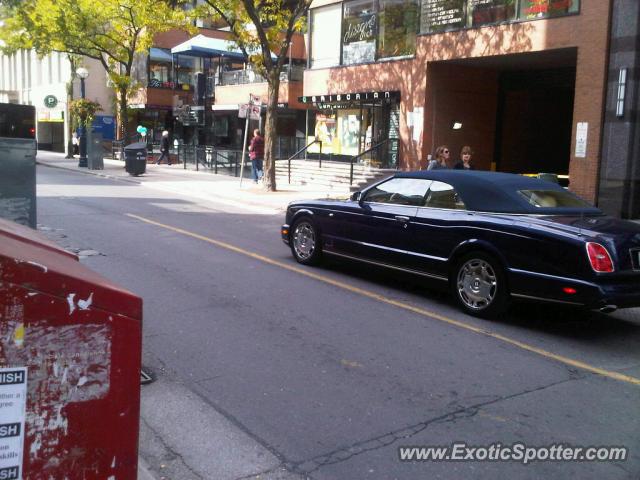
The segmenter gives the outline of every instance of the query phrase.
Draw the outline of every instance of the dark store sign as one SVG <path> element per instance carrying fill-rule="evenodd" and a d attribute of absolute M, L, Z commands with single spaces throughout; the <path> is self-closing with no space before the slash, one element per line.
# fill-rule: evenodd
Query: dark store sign
<path fill-rule="evenodd" d="M 343 42 L 345 44 L 355 42 L 375 40 L 376 14 L 371 14 L 371 15 L 360 17 L 356 19 L 349 18 L 344 20 L 346 30 L 344 35 Z"/>
<path fill-rule="evenodd" d="M 298 97 L 298 101 L 301 103 L 332 103 L 356 101 L 371 100 L 378 100 L 394 98 L 400 98 L 400 92 L 394 91 L 382 91 L 380 92 L 348 93 L 344 94 L 319 95 Z"/>
<path fill-rule="evenodd" d="M 422 20 L 422 32 L 434 32 L 451 29 L 462 28 L 465 24 L 465 7 L 464 9 L 465 0 L 422 0 L 422 7 L 423 11 Z"/>

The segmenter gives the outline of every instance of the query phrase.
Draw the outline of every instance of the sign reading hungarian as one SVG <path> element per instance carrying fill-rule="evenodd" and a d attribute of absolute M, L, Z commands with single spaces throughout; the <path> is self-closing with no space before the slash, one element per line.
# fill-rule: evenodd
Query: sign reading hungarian
<path fill-rule="evenodd" d="M 396 91 L 383 91 L 379 92 L 368 92 L 356 93 L 334 94 L 330 94 L 307 96 L 298 97 L 298 101 L 303 104 L 326 103 L 340 103 L 367 100 L 380 100 L 400 97 L 400 92 Z"/>
<path fill-rule="evenodd" d="M 0 368 L 0 479 L 22 479 L 22 467 L 27 389 L 27 367 L 16 367 L 14 368 Z"/>

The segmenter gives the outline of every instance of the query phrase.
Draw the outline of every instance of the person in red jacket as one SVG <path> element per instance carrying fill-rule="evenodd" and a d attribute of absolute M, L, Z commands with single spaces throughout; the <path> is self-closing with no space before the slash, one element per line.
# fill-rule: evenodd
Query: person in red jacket
<path fill-rule="evenodd" d="M 263 177 L 263 172 L 264 146 L 265 148 L 264 138 L 260 134 L 260 129 L 255 129 L 253 133 L 254 135 L 249 146 L 249 154 L 252 164 L 252 174 L 254 182 L 257 183 Z"/>

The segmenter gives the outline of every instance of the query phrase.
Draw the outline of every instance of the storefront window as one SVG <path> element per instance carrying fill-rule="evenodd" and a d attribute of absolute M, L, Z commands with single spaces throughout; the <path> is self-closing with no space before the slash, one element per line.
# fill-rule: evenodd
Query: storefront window
<path fill-rule="evenodd" d="M 377 15 L 374 6 L 374 2 L 370 0 L 357 0 L 344 4 L 342 27 L 342 63 L 346 65 L 369 62 L 375 61 L 377 24 Z"/>
<path fill-rule="evenodd" d="M 336 117 L 335 113 L 328 112 L 316 113 L 315 131 L 314 132 L 315 136 L 310 138 L 309 141 L 316 139 L 322 143 L 322 153 L 338 153 L 334 146 L 340 146 L 336 134 Z M 309 148 L 308 151 L 314 153 L 320 152 L 320 145 L 316 143 Z"/>
<path fill-rule="evenodd" d="M 579 0 L 521 0 L 519 14 L 521 19 L 531 19 L 544 18 L 564 15 L 578 12 Z"/>
<path fill-rule="evenodd" d="M 415 44 L 416 40 L 419 6 L 417 0 L 379 0 L 379 16 L 378 51 L 378 57 L 391 57 L 415 54 Z"/>
<path fill-rule="evenodd" d="M 425 33 L 432 33 L 455 29 L 459 29 L 464 27 L 466 23 L 466 7 L 465 9 L 466 0 L 422 0 L 422 7 L 421 31 Z"/>
<path fill-rule="evenodd" d="M 324 68 L 339 65 L 340 61 L 340 37 L 339 30 L 334 36 L 327 32 L 336 32 L 336 26 L 340 25 L 342 13 L 342 5 L 338 3 L 313 10 L 311 18 L 312 25 L 311 30 L 311 64 L 312 68 Z"/>
<path fill-rule="evenodd" d="M 515 19 L 515 0 L 469 0 L 469 7 L 471 12 L 472 22 L 471 26 L 475 27 L 484 25 L 511 21 Z"/>
<path fill-rule="evenodd" d="M 342 110 L 337 112 L 337 132 L 339 143 L 339 151 L 334 152 L 343 155 L 357 155 L 360 151 L 360 128 L 361 124 L 360 119 L 360 110 Z"/>
<path fill-rule="evenodd" d="M 420 29 L 421 33 L 437 33 L 443 31 L 518 21 L 533 20 L 578 13 L 580 0 L 421 0 L 421 22 Z"/>
<path fill-rule="evenodd" d="M 200 71 L 200 59 L 195 57 L 180 55 L 176 55 L 176 60 L 174 63 L 176 67 L 176 80 L 178 89 L 187 90 L 192 90 L 195 85 L 195 72 Z"/>
<path fill-rule="evenodd" d="M 171 71 L 172 67 L 172 56 L 169 50 L 155 48 L 151 48 L 149 55 L 149 76 L 148 87 L 164 88 L 173 88 Z"/>

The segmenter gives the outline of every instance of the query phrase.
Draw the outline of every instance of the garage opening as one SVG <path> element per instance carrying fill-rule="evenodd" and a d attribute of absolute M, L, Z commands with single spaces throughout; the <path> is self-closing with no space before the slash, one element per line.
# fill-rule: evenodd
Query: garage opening
<path fill-rule="evenodd" d="M 456 163 L 461 148 L 468 144 L 474 151 L 474 166 L 478 169 L 526 174 L 551 173 L 566 176 L 569 172 L 577 53 L 577 49 L 562 49 L 536 53 L 518 54 L 429 63 L 427 86 L 429 91 L 426 112 L 426 138 L 432 153 L 438 145 L 447 144 L 452 151 L 451 162 Z"/>

